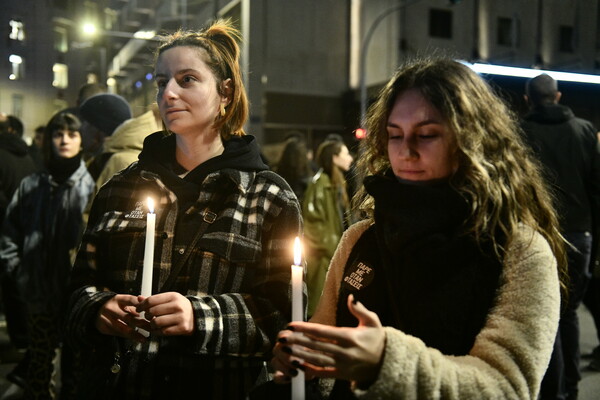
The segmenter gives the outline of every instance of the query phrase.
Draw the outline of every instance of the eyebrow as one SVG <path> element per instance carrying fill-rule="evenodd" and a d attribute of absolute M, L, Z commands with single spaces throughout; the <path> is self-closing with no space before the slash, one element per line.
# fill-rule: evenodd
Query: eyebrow
<path fill-rule="evenodd" d="M 428 119 L 421 121 L 414 125 L 417 127 L 420 127 L 426 125 L 435 124 L 439 125 L 443 124 L 439 121 L 435 119 Z M 386 123 L 386 127 L 391 127 L 398 128 L 400 127 L 396 124 L 391 122 Z"/>
<path fill-rule="evenodd" d="M 185 68 L 187 69 L 183 69 L 176 72 L 172 75 L 175 76 L 182 75 L 191 72 L 195 72 L 197 73 L 198 71 L 192 68 Z M 165 73 L 160 73 L 156 72 L 154 75 L 154 79 L 160 77 L 162 78 L 167 76 L 167 74 Z"/>

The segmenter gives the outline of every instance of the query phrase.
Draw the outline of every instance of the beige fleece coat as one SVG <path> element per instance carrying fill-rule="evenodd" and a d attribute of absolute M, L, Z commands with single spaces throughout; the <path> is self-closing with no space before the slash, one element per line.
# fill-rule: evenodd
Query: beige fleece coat
<path fill-rule="evenodd" d="M 96 191 L 116 173 L 127 167 L 132 163 L 138 160 L 138 156 L 143 147 L 143 142 L 146 137 L 151 134 L 162 129 L 157 122 L 153 112 L 151 110 L 134 118 L 128 120 L 119 126 L 111 136 L 105 139 L 103 153 L 113 153 L 104 167 L 96 182 Z"/>
<path fill-rule="evenodd" d="M 468 355 L 464 356 L 446 356 L 434 348 L 427 347 L 420 339 L 393 328 L 386 327 L 386 344 L 382 366 L 377 380 L 365 391 L 356 389 L 354 393 L 362 399 L 537 399 L 541 381 L 549 362 L 558 325 L 560 306 L 559 282 L 555 258 L 547 242 L 541 235 L 523 225 L 514 244 L 508 249 L 497 298 L 485 324 Z M 311 322 L 335 325 L 336 304 L 344 268 L 352 247 L 371 222 L 362 221 L 349 228 L 342 238 L 330 266 L 321 300 Z"/>

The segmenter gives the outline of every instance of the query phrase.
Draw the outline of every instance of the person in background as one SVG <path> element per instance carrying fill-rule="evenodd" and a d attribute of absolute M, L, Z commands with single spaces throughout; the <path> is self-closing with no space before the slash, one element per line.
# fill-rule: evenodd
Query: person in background
<path fill-rule="evenodd" d="M 591 275 L 590 266 L 593 238 L 593 232 L 598 232 L 598 223 L 600 216 L 600 154 L 596 128 L 588 121 L 575 117 L 571 109 L 558 103 L 561 97 L 556 80 L 545 73 L 526 81 L 526 98 L 531 110 L 524 118 L 522 125 L 527 142 L 544 166 L 544 175 L 553 189 L 557 202 L 561 233 L 570 244 L 567 248 L 569 279 L 569 294 L 560 321 L 553 357 L 542 385 L 541 398 L 545 400 L 565 398 L 569 400 L 576 399 L 581 375 L 579 370 L 580 356 L 579 343 L 580 339 L 577 309 L 583 300 Z"/>
<path fill-rule="evenodd" d="M 10 133 L 24 140 L 25 138 L 23 137 L 24 131 L 24 126 L 21 120 L 17 117 L 13 115 L 8 115 L 7 117 L 9 125 L 8 129 Z"/>
<path fill-rule="evenodd" d="M 79 112 L 82 122 L 81 134 L 82 134 L 84 157 L 87 162 L 88 169 L 93 178 L 97 180 L 111 153 L 103 153 L 104 147 L 105 139 L 113 134 L 121 124 L 132 118 L 133 114 L 127 101 L 119 95 L 107 93 L 101 93 L 88 98 L 83 102 L 79 108 Z"/>
<path fill-rule="evenodd" d="M 466 66 L 449 58 L 415 59 L 401 67 L 382 90 L 366 117 L 367 136 L 364 142 L 358 169 L 367 176 L 356 202 L 370 217 L 353 225 L 345 233 L 332 260 L 322 297 L 311 322 L 290 322 L 288 329 L 281 331 L 274 352 L 275 380 L 284 383 L 300 368 L 309 380 L 317 376 L 330 398 L 393 399 L 536 399 L 551 354 L 559 319 L 561 296 L 560 278 L 565 278 L 566 256 L 557 218 L 539 166 L 520 137 L 517 119 L 479 75 Z"/>
<path fill-rule="evenodd" d="M 162 129 L 160 118 L 156 104 L 153 104 L 149 110 L 138 116 L 125 121 L 115 129 L 114 133 L 110 136 L 106 137 L 103 147 L 103 151 L 100 157 L 105 163 L 96 181 L 96 191 L 115 174 L 124 169 L 137 160 L 143 146 L 144 139 L 150 134 L 158 131 Z"/>
<path fill-rule="evenodd" d="M 86 83 L 81 85 L 79 89 L 75 105 L 78 108 L 89 98 L 98 94 L 108 93 L 107 86 L 96 83 Z"/>
<path fill-rule="evenodd" d="M 336 139 L 321 143 L 317 150 L 316 161 L 320 168 L 307 187 L 302 205 L 302 213 L 304 220 L 304 243 L 307 267 L 306 280 L 308 292 L 308 301 L 307 312 L 309 317 L 313 314 L 321 294 L 325 277 L 331 258 L 344 231 L 349 225 L 347 216 L 350 206 L 346 188 L 344 173 L 350 169 L 353 159 L 345 145 Z"/>
<path fill-rule="evenodd" d="M 55 369 L 53 363 L 57 350 L 61 343 L 61 332 L 69 278 L 74 257 L 83 230 L 82 213 L 93 191 L 94 184 L 81 158 L 81 149 L 80 121 L 72 114 L 61 112 L 52 117 L 45 128 L 42 149 L 47 172 L 38 172 L 23 179 L 8 208 L 2 229 L 0 244 L 0 260 L 3 273 L 13 277 L 22 298 L 26 303 L 28 322 L 29 342 L 22 369 L 26 370 L 23 386 L 26 399 L 46 399 L 55 397 Z M 71 353 L 63 348 L 62 357 L 66 362 L 61 376 L 68 377 Z M 68 385 L 62 385 L 66 391 Z"/>
<path fill-rule="evenodd" d="M 34 162 L 36 166 L 36 171 L 42 171 L 44 168 L 44 162 L 42 154 L 42 146 L 43 138 L 46 126 L 42 125 L 35 128 L 34 133 L 31 144 L 29 146 L 29 153 Z"/>
<path fill-rule="evenodd" d="M 77 93 L 77 97 L 75 101 L 75 105 L 68 107 L 60 111 L 70 113 L 76 116 L 81 120 L 82 119 L 79 110 L 80 107 L 86 99 L 93 96 L 98 94 L 107 93 L 108 91 L 107 87 L 103 85 L 96 83 L 83 83 L 79 88 Z M 84 148 L 84 156 L 87 157 L 87 154 Z"/>
<path fill-rule="evenodd" d="M 9 203 L 14 193 L 20 185 L 22 179 L 36 171 L 36 167 L 33 160 L 29 154 L 27 145 L 17 133 L 16 135 L 11 127 L 10 120 L 6 114 L 0 112 L 0 227 L 3 221 Z M 3 308 L 5 314 L 8 334 L 12 345 L 22 351 L 28 347 L 28 341 L 26 303 L 21 297 L 17 289 L 16 283 L 11 275 L 0 273 L 0 279 Z M 19 368 L 18 365 L 7 375 L 7 379 L 16 385 L 21 384 L 25 378 L 25 371 Z"/>
<path fill-rule="evenodd" d="M 298 136 L 290 136 L 286 141 L 279 160 L 274 170 L 277 173 L 287 181 L 298 199 L 301 203 L 305 192 L 312 175 L 306 142 L 304 139 Z"/>
<path fill-rule="evenodd" d="M 228 20 L 218 20 L 204 30 L 189 32 L 180 31 L 164 38 L 156 53 L 155 72 L 158 105 L 166 130 L 149 135 L 136 163 L 112 177 L 97 193 L 72 274 L 73 292 L 67 318 L 67 331 L 71 343 L 85 354 L 78 396 L 87 399 L 133 399 L 186 398 L 193 394 L 211 399 L 243 399 L 256 383 L 268 375 L 265 364 L 277 333 L 290 320 L 291 306 L 289 289 L 294 238 L 300 235 L 302 222 L 298 201 L 285 181 L 263 164 L 255 137 L 245 134 L 243 127 L 248 117 L 248 103 L 240 68 L 239 32 Z M 151 296 L 140 296 L 150 196 L 154 200 L 155 228 Z"/>

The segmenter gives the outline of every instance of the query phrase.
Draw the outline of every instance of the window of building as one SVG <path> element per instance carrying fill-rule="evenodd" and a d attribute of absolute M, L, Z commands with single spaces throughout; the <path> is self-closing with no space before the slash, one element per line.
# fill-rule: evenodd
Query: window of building
<path fill-rule="evenodd" d="M 24 41 L 25 39 L 25 35 L 23 22 L 19 20 L 10 20 L 9 23 L 10 28 L 9 37 L 10 39 L 20 41 Z"/>
<path fill-rule="evenodd" d="M 452 38 L 452 12 L 448 10 L 434 9 L 430 9 L 429 14 L 429 36 L 432 37 L 443 38 L 448 39 Z"/>
<path fill-rule="evenodd" d="M 573 53 L 575 49 L 574 42 L 575 39 L 574 34 L 574 30 L 572 26 L 561 25 L 559 28 L 559 51 L 567 53 Z"/>
<path fill-rule="evenodd" d="M 53 74 L 54 78 L 52 84 L 55 88 L 64 89 L 68 87 L 68 67 L 66 64 L 56 63 L 53 66 Z"/>
<path fill-rule="evenodd" d="M 23 78 L 24 76 L 24 63 L 23 58 L 19 56 L 12 53 L 9 57 L 9 63 L 10 61 L 12 67 L 11 70 L 11 74 L 9 75 L 9 79 L 12 80 L 18 80 Z"/>
<path fill-rule="evenodd" d="M 66 28 L 57 26 L 58 27 L 54 27 L 54 48 L 57 52 L 64 53 L 68 52 L 68 36 Z"/>
<path fill-rule="evenodd" d="M 18 118 L 22 118 L 23 114 L 23 106 L 24 100 L 23 95 L 19 94 L 13 94 L 12 97 L 12 113 L 10 113 Z"/>
<path fill-rule="evenodd" d="M 519 43 L 519 27 L 518 20 L 513 18 L 503 17 L 499 17 L 497 21 L 497 44 L 501 46 L 518 47 Z"/>

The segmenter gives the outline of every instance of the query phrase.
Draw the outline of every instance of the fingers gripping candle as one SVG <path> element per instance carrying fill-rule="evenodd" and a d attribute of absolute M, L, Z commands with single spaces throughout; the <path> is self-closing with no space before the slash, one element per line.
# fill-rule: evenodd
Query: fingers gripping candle
<path fill-rule="evenodd" d="M 291 272 L 292 280 L 291 284 L 292 288 L 292 313 L 291 317 L 292 321 L 303 321 L 304 317 L 303 310 L 303 283 L 304 269 L 302 265 L 301 258 L 302 250 L 300 240 L 297 236 L 294 243 L 294 263 L 291 267 Z M 292 393 L 292 400 L 305 400 L 304 372 L 298 369 L 298 374 L 292 378 L 292 383 L 291 387 Z"/>

